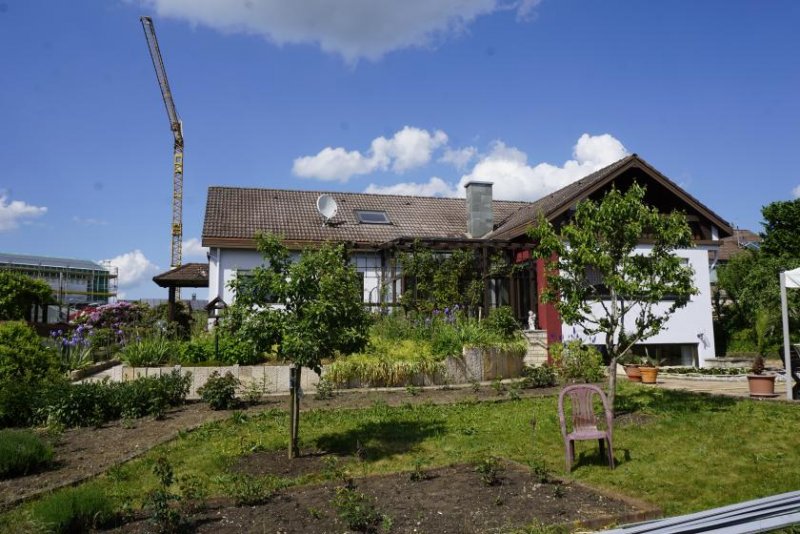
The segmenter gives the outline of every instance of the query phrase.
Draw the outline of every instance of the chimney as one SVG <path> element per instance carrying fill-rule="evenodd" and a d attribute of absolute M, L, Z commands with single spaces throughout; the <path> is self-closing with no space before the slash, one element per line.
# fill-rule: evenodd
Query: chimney
<path fill-rule="evenodd" d="M 467 233 L 470 238 L 480 238 L 487 234 L 493 230 L 492 191 L 492 182 L 486 182 L 472 181 L 465 184 L 466 192 L 467 222 Z"/>

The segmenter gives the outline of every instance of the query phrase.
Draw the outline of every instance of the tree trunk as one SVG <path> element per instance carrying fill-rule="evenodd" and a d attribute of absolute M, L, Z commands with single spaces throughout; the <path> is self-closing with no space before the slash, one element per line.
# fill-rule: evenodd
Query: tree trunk
<path fill-rule="evenodd" d="M 609 371 L 608 382 L 608 392 L 607 396 L 612 415 L 612 418 L 615 414 L 615 397 L 616 389 L 617 367 L 617 357 L 613 356 L 611 359 L 608 370 Z"/>
<path fill-rule="evenodd" d="M 290 440 L 288 454 L 290 460 L 299 457 L 298 434 L 299 434 L 300 398 L 301 366 L 292 366 L 290 369 Z"/>

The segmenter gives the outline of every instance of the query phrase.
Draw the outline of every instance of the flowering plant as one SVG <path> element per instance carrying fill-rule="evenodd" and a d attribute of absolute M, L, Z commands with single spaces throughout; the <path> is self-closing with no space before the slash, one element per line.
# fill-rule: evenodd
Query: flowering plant
<path fill-rule="evenodd" d="M 90 336 L 94 333 L 87 327 L 83 325 L 78 325 L 75 329 L 70 331 L 56 330 L 51 333 L 51 345 L 56 349 L 60 356 L 61 364 L 62 368 L 67 371 L 79 369 L 91 363 L 92 349 Z"/>

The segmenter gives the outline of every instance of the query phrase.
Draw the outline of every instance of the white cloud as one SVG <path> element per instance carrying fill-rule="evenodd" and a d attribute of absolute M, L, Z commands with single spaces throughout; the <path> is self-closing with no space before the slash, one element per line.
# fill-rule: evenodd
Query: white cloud
<path fill-rule="evenodd" d="M 476 156 L 478 151 L 475 147 L 470 146 L 458 149 L 446 148 L 443 155 L 439 159 L 440 162 L 451 164 L 459 170 L 463 170 L 472 160 Z"/>
<path fill-rule="evenodd" d="M 800 185 L 799 185 L 793 189 L 792 192 L 793 197 L 797 199 L 800 199 Z"/>
<path fill-rule="evenodd" d="M 141 4 L 153 9 L 161 16 L 186 20 L 193 24 L 207 26 L 222 32 L 258 35 L 279 45 L 290 44 L 317 44 L 323 51 L 339 55 L 351 64 L 362 58 L 376 60 L 389 52 L 410 47 L 430 47 L 464 31 L 476 18 L 503 10 L 516 10 L 518 20 L 530 20 L 538 0 L 311 0 L 296 1 L 275 0 L 138 0 Z"/>
<path fill-rule="evenodd" d="M 104 220 L 92 218 L 84 218 L 74 215 L 72 219 L 74 223 L 84 226 L 104 226 L 108 225 L 108 222 Z"/>
<path fill-rule="evenodd" d="M 475 180 L 493 182 L 493 198 L 512 200 L 536 200 L 626 156 L 628 152 L 619 140 L 608 134 L 594 136 L 584 133 L 573 148 L 573 159 L 567 160 L 560 166 L 547 163 L 529 164 L 527 154 L 515 147 L 508 146 L 500 140 L 492 144 L 489 153 L 482 155 L 469 173 L 463 175 L 457 185 L 452 185 L 439 178 L 432 178 L 428 183 L 402 183 L 391 186 L 379 186 L 372 184 L 367 188 L 367 192 L 377 192 L 393 194 L 409 194 L 455 196 L 464 196 L 464 186 L 467 182 Z"/>
<path fill-rule="evenodd" d="M 158 266 L 153 263 L 138 249 L 124 253 L 113 258 L 101 261 L 101 263 L 113 266 L 118 269 L 118 281 L 119 287 L 123 289 L 135 286 L 156 274 L 159 270 Z"/>
<path fill-rule="evenodd" d="M 577 180 L 627 155 L 627 151 L 620 141 L 608 134 L 594 136 L 584 133 L 578 140 L 573 149 L 573 159 L 568 160 L 559 166 L 548 163 L 528 164 L 527 155 L 515 147 L 510 147 L 499 141 L 494 143 L 490 152 L 477 163 L 469 174 L 463 175 L 459 183 L 459 191 L 468 182 L 474 180 L 494 182 L 493 193 L 496 198 L 506 199 L 533 200 L 540 198 Z"/>
<path fill-rule="evenodd" d="M 406 126 L 388 139 L 382 136 L 373 140 L 366 155 L 356 151 L 349 151 L 340 147 L 335 148 L 327 147 L 314 156 L 304 156 L 294 160 L 293 173 L 298 176 L 328 181 L 332 180 L 347 181 L 353 176 L 388 170 L 399 173 L 427 164 L 431 159 L 433 152 L 447 143 L 448 136 L 441 130 L 432 132 L 414 127 Z"/>
<path fill-rule="evenodd" d="M 458 192 L 454 187 L 438 177 L 433 177 L 426 183 L 412 183 L 414 182 L 399 183 L 389 186 L 379 186 L 375 184 L 371 184 L 365 189 L 365 193 L 382 194 L 424 196 L 438 196 L 451 197 L 458 196 Z"/>
<path fill-rule="evenodd" d="M 18 200 L 8 202 L 8 197 L 6 193 L 0 192 L 0 232 L 10 231 L 18 228 L 20 224 L 27 220 L 39 217 L 43 215 L 47 212 L 47 208 L 34 206 Z"/>
<path fill-rule="evenodd" d="M 182 255 L 185 257 L 194 257 L 206 259 L 209 248 L 201 246 L 201 240 L 197 238 L 191 238 L 182 242 Z"/>

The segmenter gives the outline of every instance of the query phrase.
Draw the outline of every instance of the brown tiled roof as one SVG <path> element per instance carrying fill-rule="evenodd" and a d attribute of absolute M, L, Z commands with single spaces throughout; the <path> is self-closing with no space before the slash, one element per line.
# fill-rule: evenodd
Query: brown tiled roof
<path fill-rule="evenodd" d="M 328 225 L 323 225 L 323 221 L 316 208 L 316 199 L 325 192 L 223 187 L 209 187 L 202 238 L 203 246 L 252 247 L 255 234 L 260 231 L 281 235 L 289 244 L 302 245 L 326 241 L 349 242 L 370 247 L 402 237 L 435 238 L 466 238 L 466 201 L 462 198 L 451 198 L 330 192 L 338 205 L 338 212 Z M 496 200 L 492 202 L 495 221 L 502 221 L 521 207 L 530 204 L 525 202 Z M 386 211 L 391 224 L 361 224 L 356 220 L 355 210 Z"/>
<path fill-rule="evenodd" d="M 253 248 L 255 234 L 260 231 L 281 235 L 290 245 L 312 244 L 327 241 L 348 242 L 371 247 L 399 238 L 441 239 L 466 237 L 466 204 L 463 198 L 451 198 L 328 192 L 338 202 L 338 212 L 329 225 L 324 225 L 316 209 L 316 198 L 326 192 L 223 187 L 209 187 L 202 239 L 203 246 L 215 246 Z M 715 224 L 720 229 L 720 237 L 731 235 L 732 230 L 727 222 L 634 153 L 582 178 L 563 188 L 534 202 L 493 201 L 495 230 L 485 237 L 498 240 L 509 240 L 518 237 L 541 215 L 552 220 L 579 201 L 587 197 L 628 169 L 639 168 Z M 392 224 L 360 224 L 356 219 L 355 210 L 385 210 Z"/>
<path fill-rule="evenodd" d="M 208 267 L 208 263 L 187 263 L 171 270 L 153 277 L 153 281 L 161 287 L 208 287 L 209 282 Z"/>
<path fill-rule="evenodd" d="M 560 189 L 520 209 L 506 220 L 501 222 L 494 232 L 487 237 L 498 239 L 512 239 L 521 235 L 528 225 L 533 224 L 541 215 L 550 220 L 610 181 L 625 170 L 636 167 L 646 170 L 648 174 L 656 179 L 708 218 L 716 223 L 722 236 L 730 235 L 731 231 L 730 224 L 665 176 L 636 154 L 631 154 Z"/>
<path fill-rule="evenodd" d="M 747 243 L 759 243 L 763 240 L 758 234 L 746 229 L 735 229 L 733 236 L 721 239 L 721 244 L 717 256 L 718 261 L 727 262 L 734 256 L 743 252 Z"/>

